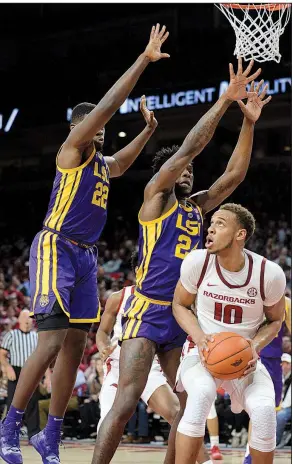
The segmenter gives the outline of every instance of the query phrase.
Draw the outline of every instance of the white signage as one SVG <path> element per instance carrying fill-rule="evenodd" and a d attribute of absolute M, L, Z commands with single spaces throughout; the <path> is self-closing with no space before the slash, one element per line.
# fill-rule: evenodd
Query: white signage
<path fill-rule="evenodd" d="M 229 81 L 221 81 L 218 87 L 211 87 L 198 90 L 191 90 L 175 92 L 170 94 L 156 95 L 146 97 L 148 110 L 157 110 L 175 107 L 181 107 L 195 105 L 199 103 L 207 103 L 212 102 L 216 98 L 220 97 L 229 85 Z M 291 78 L 281 78 L 270 81 L 265 81 L 264 85 L 268 84 L 268 89 L 267 94 L 272 95 L 282 93 L 286 93 L 291 85 Z M 121 114 L 126 114 L 139 111 L 140 98 L 133 99 L 129 98 L 123 103 L 119 110 Z"/>
<path fill-rule="evenodd" d="M 18 108 L 14 108 L 11 113 L 5 125 L 4 126 L 4 132 L 9 132 L 12 126 L 19 111 L 19 109 Z M 3 127 L 4 121 L 4 117 L 1 113 L 0 115 L 0 131 Z"/>

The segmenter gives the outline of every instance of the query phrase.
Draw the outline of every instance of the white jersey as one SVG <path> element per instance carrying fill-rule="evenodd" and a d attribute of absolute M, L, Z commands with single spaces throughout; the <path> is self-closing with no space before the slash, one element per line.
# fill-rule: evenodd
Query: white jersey
<path fill-rule="evenodd" d="M 113 335 L 111 341 L 111 345 L 113 345 L 117 344 L 117 347 L 111 355 L 111 359 L 119 360 L 120 352 L 120 346 L 118 346 L 118 343 L 122 335 L 122 318 L 125 306 L 128 299 L 134 292 L 134 290 L 135 286 L 128 286 L 123 288 L 121 297 L 117 311 L 116 321 L 113 330 Z"/>
<path fill-rule="evenodd" d="M 205 250 L 193 250 L 182 263 L 180 280 L 185 289 L 190 293 L 197 294 L 197 301 L 196 305 L 198 322 L 204 333 L 208 334 L 228 331 L 234 332 L 246 338 L 253 338 L 264 319 L 263 307 L 275 305 L 284 294 L 286 285 L 285 275 L 280 266 L 273 262 L 265 259 L 264 257 L 244 249 L 245 264 L 242 270 L 238 272 L 229 272 L 220 266 L 216 255 L 210 254 Z M 197 349 L 189 338 L 183 347 L 183 355 L 194 354 Z"/>

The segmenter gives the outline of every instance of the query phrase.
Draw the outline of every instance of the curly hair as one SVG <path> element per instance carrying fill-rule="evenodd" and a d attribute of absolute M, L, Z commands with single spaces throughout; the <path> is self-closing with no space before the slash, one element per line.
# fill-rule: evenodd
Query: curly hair
<path fill-rule="evenodd" d="M 153 159 L 153 166 L 152 164 L 153 173 L 156 174 L 160 169 L 163 164 L 169 159 L 178 151 L 180 147 L 177 145 L 173 145 L 171 148 L 169 147 L 162 148 L 162 149 L 158 151 Z"/>
<path fill-rule="evenodd" d="M 246 231 L 247 233 L 245 241 L 247 242 L 252 236 L 254 234 L 255 228 L 255 219 L 251 212 L 240 204 L 231 203 L 227 203 L 222 205 L 221 205 L 219 209 L 222 210 L 226 210 L 231 212 L 235 214 L 238 222 Z"/>
<path fill-rule="evenodd" d="M 91 103 L 84 102 L 77 105 L 73 108 L 71 118 L 71 123 L 76 124 L 85 116 L 91 112 L 95 107 L 97 105 L 95 105 Z"/>

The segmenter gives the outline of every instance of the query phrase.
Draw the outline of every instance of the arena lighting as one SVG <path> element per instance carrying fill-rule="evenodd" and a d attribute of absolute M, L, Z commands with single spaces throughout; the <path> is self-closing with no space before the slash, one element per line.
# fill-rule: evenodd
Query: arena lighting
<path fill-rule="evenodd" d="M 122 131 L 118 133 L 118 136 L 122 138 L 126 137 L 127 134 L 123 131 Z"/>

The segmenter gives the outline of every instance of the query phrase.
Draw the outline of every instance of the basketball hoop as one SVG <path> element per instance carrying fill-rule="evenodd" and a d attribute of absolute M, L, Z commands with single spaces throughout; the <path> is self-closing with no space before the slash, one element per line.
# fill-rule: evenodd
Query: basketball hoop
<path fill-rule="evenodd" d="M 242 57 L 246 61 L 253 59 L 259 62 L 275 60 L 279 64 L 281 57 L 279 50 L 279 39 L 283 32 L 290 18 L 291 4 L 287 3 L 255 4 L 224 3 L 214 5 L 222 11 L 222 13 L 226 16 L 234 30 L 236 37 L 236 43 L 234 55 Z"/>

